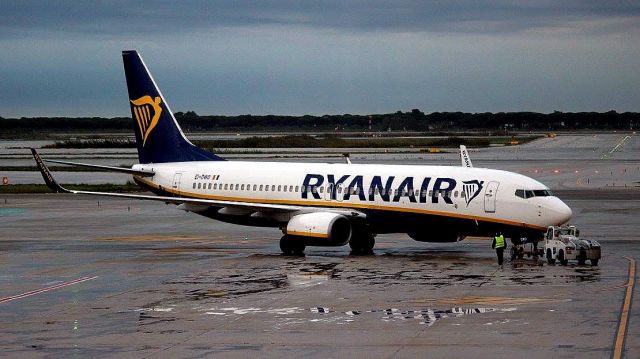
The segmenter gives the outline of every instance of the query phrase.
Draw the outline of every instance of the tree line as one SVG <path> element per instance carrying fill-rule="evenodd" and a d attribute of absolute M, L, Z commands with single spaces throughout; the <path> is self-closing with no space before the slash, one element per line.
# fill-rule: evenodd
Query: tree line
<path fill-rule="evenodd" d="M 640 113 L 632 112 L 619 113 L 615 111 L 601 112 L 559 112 L 547 113 L 525 112 L 473 113 L 459 112 L 435 112 L 426 114 L 417 108 L 407 112 L 400 111 L 388 114 L 354 115 L 349 114 L 316 116 L 248 115 L 233 116 L 199 115 L 192 111 L 175 113 L 176 118 L 185 131 L 225 131 L 264 130 L 301 131 L 310 130 L 333 131 L 442 131 L 470 129 L 475 130 L 504 130 L 509 131 L 550 130 L 611 129 L 624 130 L 635 129 L 640 123 Z M 58 117 L 4 118 L 0 117 L 0 133 L 31 132 L 60 132 L 74 130 L 131 130 L 134 122 L 128 117 L 103 118 L 99 117 Z"/>

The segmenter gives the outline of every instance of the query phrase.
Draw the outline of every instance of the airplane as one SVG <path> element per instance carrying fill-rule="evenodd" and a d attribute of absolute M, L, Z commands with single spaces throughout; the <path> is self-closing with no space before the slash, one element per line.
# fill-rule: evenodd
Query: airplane
<path fill-rule="evenodd" d="M 103 169 L 132 175 L 135 182 L 154 195 L 69 190 L 59 185 L 35 149 L 32 153 L 46 184 L 55 192 L 157 201 L 175 204 L 177 208 L 220 221 L 242 225 L 279 228 L 283 233 L 279 247 L 286 255 L 302 255 L 307 246 L 340 246 L 349 245 L 353 254 L 371 254 L 378 234 L 403 233 L 420 242 L 457 242 L 468 236 L 491 237 L 500 230 L 508 239 L 541 238 L 548 226 L 565 224 L 571 217 L 573 212 L 543 184 L 521 174 L 500 170 L 471 167 L 470 160 L 461 166 L 392 165 L 344 163 L 310 163 L 229 161 L 194 145 L 187 139 L 139 53 L 134 50 L 122 52 L 139 162 L 130 168 L 114 167 L 64 161 L 46 160 L 50 162 Z"/>

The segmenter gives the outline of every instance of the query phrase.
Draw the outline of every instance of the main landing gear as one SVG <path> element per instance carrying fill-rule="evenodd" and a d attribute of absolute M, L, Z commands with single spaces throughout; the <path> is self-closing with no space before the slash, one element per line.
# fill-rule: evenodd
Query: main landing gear
<path fill-rule="evenodd" d="M 304 251 L 306 247 L 304 243 L 302 238 L 289 235 L 283 235 L 280 240 L 280 248 L 284 255 L 289 255 L 302 256 L 304 255 Z"/>
<path fill-rule="evenodd" d="M 369 233 L 354 233 L 350 240 L 349 245 L 351 249 L 351 254 L 356 255 L 362 255 L 373 254 L 373 249 L 375 245 L 375 238 L 373 234 Z"/>

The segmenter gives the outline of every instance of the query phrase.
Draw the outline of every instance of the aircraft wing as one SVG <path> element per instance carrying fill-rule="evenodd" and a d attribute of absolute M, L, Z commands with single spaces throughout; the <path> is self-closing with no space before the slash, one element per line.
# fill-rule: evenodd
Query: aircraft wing
<path fill-rule="evenodd" d="M 84 167 L 100 169 L 110 171 L 119 172 L 137 175 L 144 176 L 154 176 L 155 172 L 151 171 L 141 170 L 119 167 L 107 166 L 91 164 L 54 160 L 45 160 L 43 161 L 54 163 Z M 34 150 L 36 149 L 32 149 L 32 154 Z"/>
<path fill-rule="evenodd" d="M 278 212 L 313 212 L 317 211 L 339 213 L 350 217 L 367 218 L 365 213 L 354 209 L 344 208 L 335 208 L 315 207 L 301 206 L 282 204 L 272 204 L 219 200 L 205 199 L 175 196 L 170 197 L 166 196 L 144 195 L 124 193 L 99 192 L 89 191 L 70 190 L 61 186 L 55 179 L 36 150 L 32 148 L 31 152 L 47 186 L 57 193 L 66 193 L 90 195 L 114 197 L 157 201 L 176 204 L 204 205 L 218 207 L 230 207 L 257 211 Z"/>
<path fill-rule="evenodd" d="M 461 161 L 463 167 L 467 167 L 469 168 L 473 167 L 469 154 L 465 145 L 460 145 L 460 149 Z"/>

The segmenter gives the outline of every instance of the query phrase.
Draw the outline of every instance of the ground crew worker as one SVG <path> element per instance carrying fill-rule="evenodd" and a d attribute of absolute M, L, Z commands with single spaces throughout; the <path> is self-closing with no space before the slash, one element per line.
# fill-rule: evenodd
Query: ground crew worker
<path fill-rule="evenodd" d="M 496 251 L 499 266 L 503 264 L 503 256 L 504 250 L 506 247 L 506 242 L 504 237 L 501 232 L 497 232 L 495 236 L 493 241 L 492 246 Z"/>

